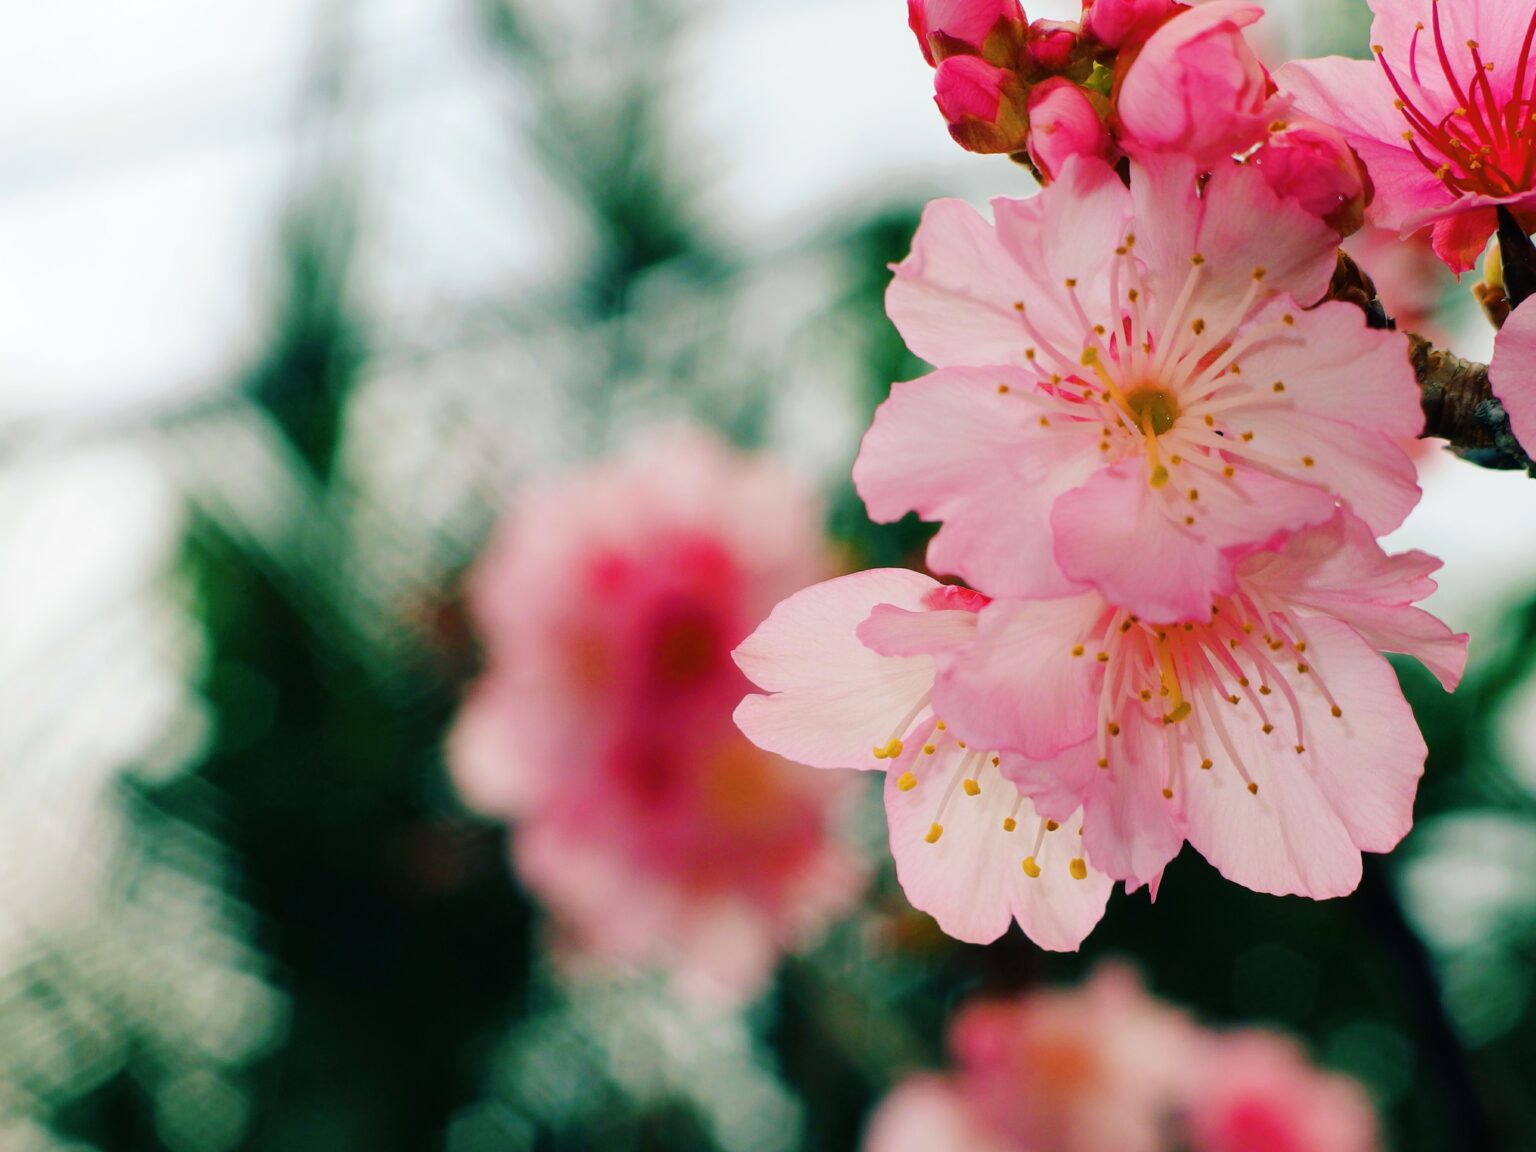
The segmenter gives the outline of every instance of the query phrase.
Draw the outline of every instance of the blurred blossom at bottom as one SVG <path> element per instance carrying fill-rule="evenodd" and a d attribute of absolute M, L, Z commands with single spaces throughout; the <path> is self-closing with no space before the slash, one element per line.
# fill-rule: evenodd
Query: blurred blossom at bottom
<path fill-rule="evenodd" d="M 742 737 L 730 717 L 747 684 L 729 654 L 777 599 L 827 574 L 831 561 L 820 531 L 821 506 L 811 491 L 772 457 L 737 452 L 708 431 L 679 427 L 642 436 L 628 452 L 573 473 L 544 477 L 521 493 L 472 578 L 471 608 L 485 647 L 485 671 L 457 721 L 448 750 L 455 781 L 471 807 L 514 823 L 512 858 L 520 879 L 548 906 L 571 957 L 665 966 L 693 991 L 736 999 L 758 991 L 781 952 L 795 948 L 860 895 L 863 869 L 837 835 L 849 795 L 848 782 L 763 754 Z"/>
<path fill-rule="evenodd" d="M 1375 1113 L 1362 1088 L 1351 1079 L 1315 1068 L 1290 1038 L 1260 1030 L 1223 1033 L 1204 1029 L 1185 1013 L 1150 996 L 1130 968 L 1107 965 L 1076 990 L 1036 990 L 1007 999 L 979 999 L 963 1005 L 950 1026 L 949 1044 L 955 1068 L 949 1075 L 922 1073 L 897 1086 L 871 1119 L 863 1147 L 866 1152 L 1375 1152 L 1381 1148 Z"/>

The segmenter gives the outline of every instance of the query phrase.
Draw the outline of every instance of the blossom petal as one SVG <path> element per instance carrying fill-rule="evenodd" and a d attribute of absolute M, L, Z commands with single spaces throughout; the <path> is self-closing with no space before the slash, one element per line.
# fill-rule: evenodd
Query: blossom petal
<path fill-rule="evenodd" d="M 1302 725 L 1299 738 L 1281 704 L 1273 705 L 1274 731 L 1264 735 L 1247 704 L 1221 719 L 1256 793 L 1228 762 L 1208 772 L 1186 772 L 1183 793 L 1191 843 L 1228 878 L 1258 891 L 1325 898 L 1347 894 L 1359 883 L 1361 850 L 1389 851 L 1411 826 L 1412 803 L 1425 758 L 1425 744 L 1390 666 L 1344 623 L 1320 618 L 1308 624 L 1314 672 L 1288 680 L 1300 706 Z M 1318 677 L 1342 708 L 1337 718 Z"/>
<path fill-rule="evenodd" d="M 1096 593 L 1054 600 L 993 602 L 979 614 L 975 646 L 958 659 L 946 662 L 935 690 L 935 709 L 974 743 L 1044 760 L 1085 741 L 1096 729 L 1097 687 L 1103 669 L 1094 652 L 1083 646 L 1104 614 L 1104 601 Z"/>
<path fill-rule="evenodd" d="M 1509 415 L 1512 430 L 1528 454 L 1536 453 L 1536 306 L 1527 301 L 1512 313 L 1497 336 L 1494 353 L 1489 366 L 1490 379 L 1495 393 Z"/>
<path fill-rule="evenodd" d="M 1094 585 L 1113 604 L 1157 623 L 1207 619 L 1214 598 L 1232 592 L 1234 562 L 1249 550 L 1260 547 L 1279 534 L 1330 518 L 1334 500 L 1324 492 L 1251 473 L 1198 488 L 1199 501 L 1188 501 L 1188 489 L 1171 481 L 1160 490 L 1149 487 L 1144 461 L 1132 459 L 1097 474 L 1088 483 L 1058 500 L 1051 517 L 1058 563 L 1072 577 Z"/>
<path fill-rule="evenodd" d="M 881 569 L 854 574 L 810 587 L 785 600 L 733 653 L 738 664 L 755 685 L 771 694 L 746 696 L 735 711 L 736 722 L 754 744 L 792 760 L 818 767 L 881 768 L 886 762 L 873 757 L 872 748 L 886 744 L 893 728 L 932 685 L 935 664 L 929 657 L 893 658 L 874 653 L 860 642 L 855 630 L 877 604 L 888 603 L 914 610 L 937 585 L 932 579 L 905 569 Z"/>
<path fill-rule="evenodd" d="M 1030 296 L 1031 281 L 998 242 L 994 228 L 973 207 L 958 199 L 932 201 L 925 210 L 909 256 L 897 266 L 886 299 L 888 314 L 913 352 L 938 367 L 969 364 L 1024 364 L 1025 342 L 1013 304 Z"/>
<path fill-rule="evenodd" d="M 853 470 L 854 483 L 875 521 L 892 522 L 910 511 L 945 524 L 930 546 L 929 563 L 933 570 L 958 574 L 990 594 L 1052 596 L 1079 589 L 1060 572 L 1048 548 L 1050 507 L 1057 494 L 1083 481 L 1098 464 L 1098 423 L 1052 418 L 1042 427 L 1042 409 L 1030 399 L 1035 386 L 1033 375 L 1016 369 L 945 369 L 916 381 L 898 384 L 876 414 Z"/>
<path fill-rule="evenodd" d="M 902 792 L 896 771 L 888 773 L 885 794 L 891 845 L 899 880 L 912 905 L 932 915 L 947 934 L 970 943 L 988 943 L 1003 934 L 1015 918 L 1031 940 L 1053 952 L 1075 950 L 1102 916 L 1113 882 L 1092 869 L 1083 880 L 1073 877 L 1069 861 L 1076 852 L 1076 836 L 1064 829 L 1046 835 L 1035 863 L 1041 874 L 1031 877 L 1022 865 L 1032 851 L 1040 820 L 1015 787 L 989 766 L 981 773 L 977 795 L 956 791 L 942 812 L 942 835 L 930 843 L 948 781 L 942 773 L 917 773 L 918 785 Z M 1005 830 L 1004 820 L 1016 822 L 1012 831 Z"/>

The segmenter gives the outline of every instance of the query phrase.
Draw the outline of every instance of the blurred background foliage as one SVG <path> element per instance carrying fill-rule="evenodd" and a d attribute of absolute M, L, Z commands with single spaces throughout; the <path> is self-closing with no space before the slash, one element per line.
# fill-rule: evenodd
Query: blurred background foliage
<path fill-rule="evenodd" d="M 1536 669 L 1536 598 L 1508 605 L 1501 626 L 1475 638 L 1476 665 L 1461 692 L 1446 698 L 1415 668 L 1402 669 L 1433 751 L 1414 835 L 1347 901 L 1272 900 L 1223 882 L 1192 853 L 1179 861 L 1156 903 L 1120 896 L 1080 956 L 1043 955 L 1015 933 L 988 949 L 956 945 L 905 905 L 882 849 L 883 819 L 872 801 L 852 832 L 885 864 L 865 907 L 808 955 L 787 960 L 769 994 L 739 1015 L 690 1007 L 652 976 L 567 978 L 550 967 L 543 919 L 506 868 L 505 833 L 464 813 L 442 771 L 442 734 L 477 663 L 460 582 L 517 481 L 546 464 L 600 455 L 640 424 L 690 412 L 746 445 L 799 449 L 829 481 L 830 531 L 853 567 L 917 562 L 926 535 L 920 524 L 870 525 L 845 478 L 859 432 L 891 382 L 921 372 L 881 312 L 887 263 L 904 256 L 927 187 L 846 209 L 791 245 L 743 251 L 713 232 L 694 191 L 704 159 L 669 136 L 672 60 L 688 14 L 659 0 L 582 3 L 580 14 L 517 0 L 481 0 L 479 29 L 516 95 L 507 117 L 580 223 L 577 257 L 550 279 L 417 337 L 373 320 L 355 245 L 372 193 L 349 161 L 345 22 L 322 38 L 290 209 L 276 234 L 282 262 L 262 351 L 228 390 L 102 434 L 148 452 L 175 481 L 186 511 L 169 533 L 170 570 L 123 574 L 122 593 L 41 654 L 23 633 L 3 650 L 11 693 L 1 794 L 15 826 L 0 875 L 0 1148 L 165 1152 L 476 1152 L 495 1149 L 740 1152 L 853 1150 L 869 1109 L 901 1074 L 940 1063 L 947 1014 L 965 994 L 1077 978 L 1106 956 L 1132 957 L 1154 989 L 1215 1022 L 1273 1022 L 1304 1037 L 1323 1061 L 1361 1077 L 1381 1104 L 1400 1152 L 1536 1146 L 1536 1103 L 1527 1081 L 1536 1052 Z M 43 548 L 64 507 L 37 509 L 14 549 Z"/>

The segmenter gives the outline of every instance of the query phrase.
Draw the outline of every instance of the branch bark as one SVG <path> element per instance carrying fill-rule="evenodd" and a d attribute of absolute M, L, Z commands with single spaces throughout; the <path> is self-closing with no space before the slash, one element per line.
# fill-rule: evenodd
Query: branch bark
<path fill-rule="evenodd" d="M 1481 467 L 1502 470 L 1523 470 L 1536 477 L 1536 463 L 1514 436 L 1504 406 L 1493 394 L 1486 366 L 1436 348 L 1418 335 L 1409 334 L 1410 354 L 1421 391 L 1421 405 L 1427 422 L 1420 437 L 1445 439 L 1455 454 Z"/>

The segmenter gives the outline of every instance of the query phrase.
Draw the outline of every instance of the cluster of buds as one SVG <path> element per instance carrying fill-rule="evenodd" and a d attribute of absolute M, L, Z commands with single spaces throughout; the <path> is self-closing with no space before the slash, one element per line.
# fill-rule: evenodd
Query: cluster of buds
<path fill-rule="evenodd" d="M 1296 115 L 1244 37 L 1244 29 L 1259 19 L 1263 9 L 1248 0 L 1215 0 L 1194 7 L 1171 0 L 1086 0 L 1081 22 L 1029 21 L 1018 0 L 909 0 L 909 22 L 929 63 L 935 67 L 936 102 L 955 140 L 970 151 L 1007 154 L 1030 167 L 1044 184 L 1058 177 L 1069 157 L 1092 156 L 1116 165 L 1127 157 L 1144 161 L 1163 154 L 1193 157 L 1203 171 L 1238 160 L 1259 166 L 1273 189 L 1347 236 L 1360 227 L 1374 190 L 1347 138 L 1326 125 Z"/>

